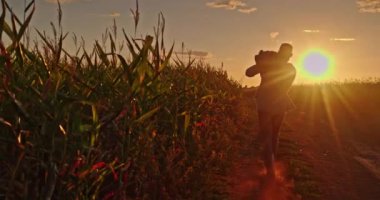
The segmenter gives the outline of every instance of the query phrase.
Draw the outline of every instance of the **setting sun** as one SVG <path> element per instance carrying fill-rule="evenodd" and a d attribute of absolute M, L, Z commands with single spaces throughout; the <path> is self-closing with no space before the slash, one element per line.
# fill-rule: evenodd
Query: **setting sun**
<path fill-rule="evenodd" d="M 299 69 L 300 75 L 308 79 L 308 80 L 319 81 L 327 80 L 330 78 L 332 78 L 335 65 L 335 61 L 332 55 L 321 49 L 310 49 L 312 50 L 305 51 L 300 57 L 298 61 L 298 65 L 297 65 Z"/>

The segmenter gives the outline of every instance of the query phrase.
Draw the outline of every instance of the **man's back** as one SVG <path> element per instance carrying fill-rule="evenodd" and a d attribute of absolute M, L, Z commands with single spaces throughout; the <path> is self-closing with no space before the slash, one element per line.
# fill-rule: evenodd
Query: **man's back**
<path fill-rule="evenodd" d="M 268 68 L 265 72 L 260 72 L 261 78 L 261 82 L 256 96 L 257 100 L 257 105 L 260 110 L 272 112 L 282 112 L 286 111 L 288 105 L 290 100 L 287 94 L 295 78 L 296 71 L 293 65 L 289 63 L 277 63 L 275 67 Z"/>

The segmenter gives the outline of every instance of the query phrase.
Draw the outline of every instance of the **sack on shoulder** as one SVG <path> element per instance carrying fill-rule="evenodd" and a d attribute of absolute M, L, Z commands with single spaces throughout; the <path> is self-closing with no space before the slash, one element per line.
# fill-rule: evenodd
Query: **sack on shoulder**
<path fill-rule="evenodd" d="M 265 66 L 274 64 L 277 60 L 278 55 L 277 52 L 273 51 L 266 51 L 260 50 L 258 54 L 256 56 L 255 54 L 255 59 L 256 65 Z"/>
<path fill-rule="evenodd" d="M 245 73 L 247 77 L 252 77 L 259 73 L 257 69 L 257 67 L 258 66 L 255 65 L 251 66 L 247 68 Z"/>

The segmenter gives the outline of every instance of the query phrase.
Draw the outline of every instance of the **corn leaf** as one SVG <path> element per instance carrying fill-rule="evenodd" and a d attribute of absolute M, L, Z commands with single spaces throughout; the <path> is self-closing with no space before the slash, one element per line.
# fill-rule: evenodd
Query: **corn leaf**
<path fill-rule="evenodd" d="M 174 44 L 173 44 L 169 52 L 164 61 L 160 66 L 159 71 L 160 72 L 166 67 L 168 66 L 171 56 L 173 52 L 174 46 Z"/>
<path fill-rule="evenodd" d="M 124 29 L 123 28 L 123 33 L 125 38 L 127 42 L 127 45 L 129 50 L 132 55 L 133 58 L 136 58 L 137 56 L 137 54 L 134 48 L 132 43 L 126 33 Z"/>
<path fill-rule="evenodd" d="M 28 16 L 25 21 L 22 25 L 18 32 L 17 37 L 17 41 L 20 41 L 25 32 L 28 27 L 33 15 L 35 11 L 35 7 L 34 0 L 27 6 L 31 6 L 33 2 L 33 7 L 31 12 Z"/>
<path fill-rule="evenodd" d="M 5 0 L 1 0 L 2 8 L 2 13 L 0 17 L 0 39 L 2 42 L 2 35 L 5 25 L 6 21 L 5 23 L 6 9 L 5 4 Z"/>
<path fill-rule="evenodd" d="M 102 48 L 98 42 L 96 40 L 96 48 L 99 56 L 103 63 L 107 66 L 111 65 L 110 64 L 109 60 L 108 60 L 107 56 L 104 52 Z"/>
<path fill-rule="evenodd" d="M 148 112 L 141 116 L 136 120 L 135 119 L 134 123 L 141 123 L 153 116 L 155 113 L 159 111 L 161 107 L 159 107 L 161 106 L 157 107 Z"/>
<path fill-rule="evenodd" d="M 2 27 L 1 26 L 1 31 L 4 31 L 12 41 L 16 40 L 16 36 L 17 38 L 16 34 L 13 33 L 12 30 L 7 22 L 4 21 Z"/>
<path fill-rule="evenodd" d="M 186 134 L 190 123 L 190 114 L 188 113 L 186 113 L 184 117 L 184 131 Z"/>

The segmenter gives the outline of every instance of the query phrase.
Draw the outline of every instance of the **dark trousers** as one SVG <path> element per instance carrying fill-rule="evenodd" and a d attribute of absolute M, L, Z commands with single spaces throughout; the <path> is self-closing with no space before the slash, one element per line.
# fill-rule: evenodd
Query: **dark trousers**
<path fill-rule="evenodd" d="M 276 114 L 263 111 L 258 111 L 259 129 L 259 140 L 262 145 L 262 150 L 264 163 L 268 173 L 274 173 L 274 162 L 276 155 L 278 146 L 279 136 L 280 127 L 281 127 L 285 114 L 286 113 L 276 113 Z"/>

